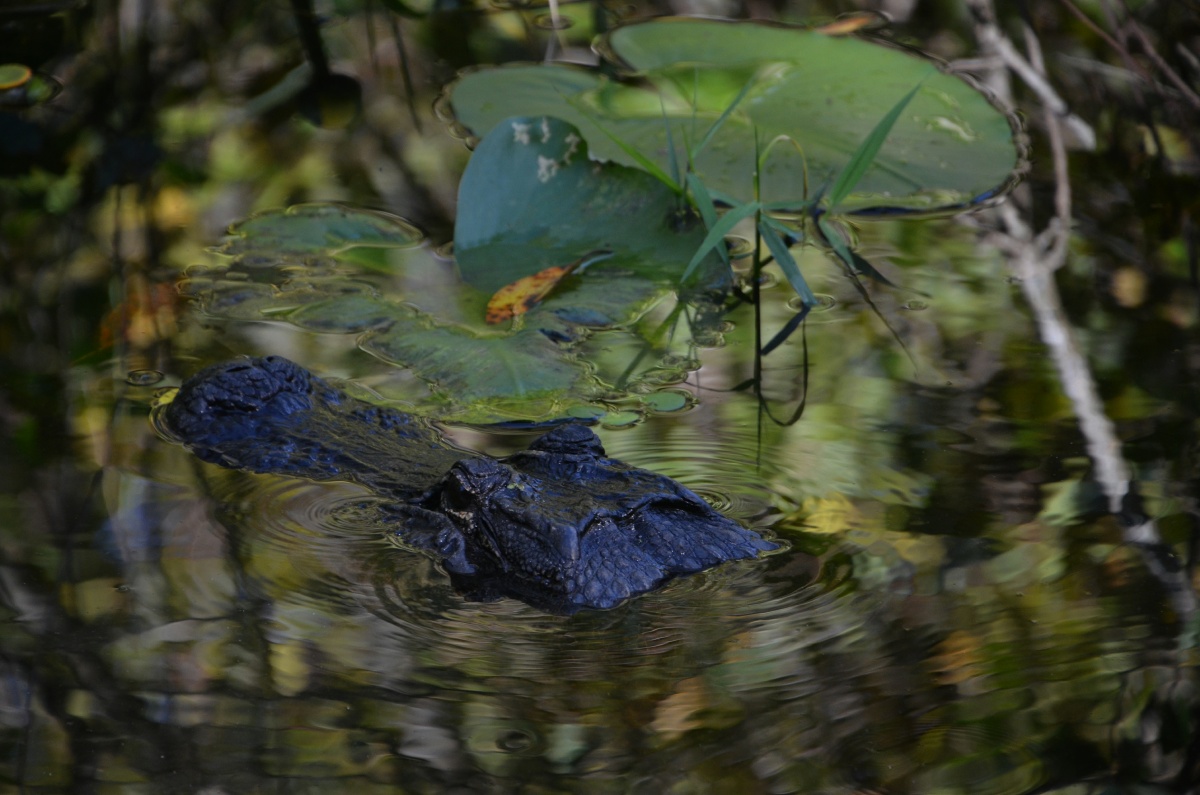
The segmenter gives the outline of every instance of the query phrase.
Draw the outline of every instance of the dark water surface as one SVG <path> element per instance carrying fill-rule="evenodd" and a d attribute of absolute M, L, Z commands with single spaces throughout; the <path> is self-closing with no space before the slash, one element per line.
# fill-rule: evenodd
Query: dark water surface
<path fill-rule="evenodd" d="M 864 224 L 859 250 L 905 289 L 870 288 L 878 315 L 820 252 L 804 250 L 801 265 L 825 305 L 798 335 L 764 360 L 763 394 L 775 417 L 787 418 L 808 386 L 803 418 L 789 426 L 771 421 L 750 391 L 730 391 L 753 374 L 753 312 L 742 306 L 707 329 L 697 345 L 673 336 L 645 357 L 637 333 L 669 316 L 674 298 L 663 299 L 635 328 L 596 332 L 583 349 L 607 386 L 629 371 L 641 386 L 591 401 L 608 454 L 678 479 L 734 518 L 782 542 L 780 551 L 692 576 L 612 610 L 553 617 L 516 601 L 465 602 L 429 558 L 389 542 L 372 495 L 355 486 L 238 473 L 203 464 L 155 434 L 148 415 L 167 389 L 204 365 L 233 355 L 283 354 L 360 392 L 443 417 L 455 413 L 419 379 L 372 356 L 373 336 L 336 318 L 283 316 L 295 299 L 277 288 L 302 283 L 310 301 L 344 285 L 456 319 L 479 309 L 478 297 L 456 291 L 453 265 L 433 248 L 449 236 L 455 181 L 467 154 L 418 103 L 424 132 L 412 130 L 387 20 L 358 11 L 323 29 L 338 68 L 360 76 L 364 116 L 346 131 L 318 128 L 263 100 L 263 90 L 300 60 L 286 8 L 185 21 L 170 4 L 140 23 L 105 6 L 78 15 L 75 49 L 48 62 L 66 86 L 61 99 L 3 122 L 38 130 L 37 157 L 4 150 L 0 363 L 0 792 L 1034 793 L 1195 792 L 1200 785 L 1199 622 L 1171 586 L 1195 590 L 1197 370 L 1194 238 L 1170 226 L 1185 186 L 1162 177 L 1164 231 L 1111 209 L 1140 206 L 1099 172 L 1082 178 L 1079 231 L 1060 279 L 1070 320 L 1162 542 L 1148 551 L 1130 544 L 1093 480 L 1086 441 L 1004 254 L 972 227 L 952 220 Z M 318 199 L 384 208 L 429 227 L 433 243 L 390 252 L 374 263 L 307 263 L 242 271 L 209 251 L 230 223 L 262 210 Z M 460 37 L 421 27 L 418 86 L 432 86 L 458 65 Z M 534 434 L 450 425 L 455 442 L 500 455 L 525 446 Z M 778 284 L 763 290 L 764 326 L 775 330 L 790 318 L 790 289 Z M 494 50 L 545 43 L 505 38 L 502 16 L 476 15 Z"/>

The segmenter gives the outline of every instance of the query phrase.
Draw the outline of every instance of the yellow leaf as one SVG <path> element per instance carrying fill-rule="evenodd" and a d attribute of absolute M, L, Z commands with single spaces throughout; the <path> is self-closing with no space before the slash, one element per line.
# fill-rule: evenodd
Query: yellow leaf
<path fill-rule="evenodd" d="M 497 324 L 527 312 L 543 300 L 560 281 L 576 269 L 580 260 L 565 266 L 552 266 L 503 287 L 494 294 L 487 305 L 485 319 L 488 324 Z"/>
<path fill-rule="evenodd" d="M 844 36 L 858 31 L 868 27 L 877 26 L 880 22 L 879 15 L 868 12 L 848 14 L 830 23 L 815 28 L 815 32 L 830 36 Z"/>

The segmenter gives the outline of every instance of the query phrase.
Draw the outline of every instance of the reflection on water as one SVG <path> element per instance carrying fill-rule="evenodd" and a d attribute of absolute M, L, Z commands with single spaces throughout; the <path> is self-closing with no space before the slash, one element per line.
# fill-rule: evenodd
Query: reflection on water
<path fill-rule="evenodd" d="M 111 788 L 336 791 L 346 788 L 417 791 L 810 792 L 1031 792 L 1120 771 L 1145 782 L 1183 779 L 1194 764 L 1195 628 L 1183 624 L 1114 520 L 1098 510 L 1073 431 L 1042 393 L 1051 377 L 1020 325 L 979 323 L 973 333 L 1001 344 L 985 348 L 954 331 L 969 304 L 1003 304 L 1012 289 L 1001 276 L 979 279 L 989 255 L 958 258 L 922 313 L 904 310 L 904 297 L 883 294 L 878 302 L 912 351 L 906 358 L 845 285 L 830 276 L 820 289 L 837 297 L 808 334 L 808 403 L 801 421 L 786 427 L 762 418 L 756 397 L 730 388 L 744 379 L 754 318 L 743 308 L 720 320 L 723 347 L 666 352 L 652 361 L 682 368 L 687 406 L 599 432 L 610 455 L 678 479 L 739 521 L 781 541 L 780 551 L 685 578 L 612 610 L 553 617 L 514 600 L 471 603 L 456 593 L 430 556 L 392 544 L 379 500 L 359 487 L 245 474 L 205 465 L 155 435 L 146 417 L 157 393 L 223 349 L 287 352 L 322 372 L 355 375 L 377 392 L 417 396 L 422 385 L 365 366 L 352 338 L 312 336 L 277 324 L 192 329 L 175 363 L 153 371 L 76 371 L 80 441 L 72 459 L 3 503 L 3 644 L 2 777 L 64 790 L 93 783 Z M 790 412 L 806 364 L 799 343 L 790 341 L 764 363 L 763 395 L 776 415 Z M 1148 495 L 1173 543 L 1186 538 L 1177 496 L 1185 484 L 1166 483 Z M 460 437 L 496 455 L 524 446 L 533 435 L 476 428 Z M 765 292 L 766 324 L 787 322 L 786 291 Z M 595 333 L 588 345 L 622 354 L 631 337 L 617 331 Z M 1150 418 L 1140 426 L 1146 439 L 1162 433 Z M 59 508 L 45 494 L 68 495 Z"/>
<path fill-rule="evenodd" d="M 101 479 L 107 514 L 94 552 L 86 535 L 56 541 L 70 597 L 55 599 L 30 550 L 16 547 L 0 569 L 15 622 L 7 624 L 5 649 L 45 648 L 55 665 L 13 658 L 4 670 L 5 736 L 22 764 L 4 775 L 44 776 L 53 788 L 73 782 L 221 787 L 228 791 L 358 789 L 497 791 L 746 792 L 1025 792 L 1102 771 L 1113 754 L 1127 754 L 1146 776 L 1162 779 L 1187 765 L 1189 728 L 1178 721 L 1194 701 L 1194 650 L 1182 649 L 1155 587 L 1110 521 L 1004 524 L 995 513 L 985 525 L 931 532 L 929 481 L 896 455 L 894 426 L 849 430 L 829 407 L 765 445 L 708 405 L 602 436 L 610 453 L 685 481 L 741 521 L 778 535 L 785 548 L 762 559 L 721 566 L 610 610 L 553 617 L 512 599 L 486 604 L 464 601 L 428 556 L 391 545 L 375 498 L 352 484 L 320 484 L 220 470 L 154 438 L 144 416 L 152 387 L 128 386 L 112 441 L 117 454 Z M 857 478 L 829 477 L 846 465 L 815 444 L 822 435 L 858 451 L 891 451 Z M 956 500 L 953 471 L 937 473 L 945 502 Z M 959 434 L 949 446 L 970 449 L 976 441 Z"/>

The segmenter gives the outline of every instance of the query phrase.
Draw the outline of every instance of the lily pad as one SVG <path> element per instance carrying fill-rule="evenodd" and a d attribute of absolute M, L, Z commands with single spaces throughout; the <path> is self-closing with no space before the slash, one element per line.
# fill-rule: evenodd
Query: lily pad
<path fill-rule="evenodd" d="M 674 192 L 644 171 L 611 163 L 598 163 L 589 159 L 588 146 L 576 127 L 555 117 L 509 117 L 497 123 L 476 149 L 460 182 L 458 215 L 455 227 L 455 256 L 464 281 L 488 293 L 555 266 L 563 267 L 594 250 L 611 250 L 612 255 L 588 268 L 588 272 L 631 273 L 660 279 L 664 286 L 676 282 L 707 233 L 700 220 L 689 215 Z M 711 255 L 697 281 L 720 286 L 728 276 L 716 255 Z"/>
<path fill-rule="evenodd" d="M 335 203 L 308 203 L 260 213 L 230 227 L 228 240 L 215 250 L 220 253 L 246 260 L 261 257 L 272 265 L 277 257 L 304 259 L 315 256 L 332 256 L 353 248 L 396 248 L 420 244 L 426 238 L 418 227 L 394 215 Z"/>
<path fill-rule="evenodd" d="M 628 272 L 597 268 L 580 275 L 569 276 L 547 300 L 526 315 L 526 325 L 553 332 L 560 321 L 594 329 L 624 326 L 634 322 L 670 292 L 661 282 Z"/>
<path fill-rule="evenodd" d="M 410 369 L 429 384 L 434 391 L 459 404 L 470 404 L 498 398 L 560 398 L 569 395 L 580 397 L 596 390 L 587 386 L 589 369 L 569 355 L 561 346 L 536 329 L 526 329 L 509 335 L 477 336 L 454 328 L 432 325 L 423 328 L 410 323 L 397 323 L 362 340 L 360 346 L 374 355 Z"/>
<path fill-rule="evenodd" d="M 696 160 L 695 167 L 707 187 L 744 201 L 752 201 L 756 135 L 761 142 L 786 135 L 795 145 L 775 145 L 762 171 L 762 201 L 803 201 L 806 181 L 811 191 L 836 177 L 881 117 L 915 86 L 919 88 L 856 189 L 834 210 L 850 214 L 956 211 L 990 199 L 1011 186 L 1023 164 L 1015 117 L 996 108 L 982 91 L 964 78 L 940 71 L 934 62 L 910 52 L 855 37 L 830 37 L 818 31 L 754 23 L 693 19 L 665 19 L 625 26 L 606 36 L 597 49 L 632 81 L 613 80 L 600 72 L 566 65 L 519 65 L 466 72 L 449 90 L 447 104 L 458 122 L 476 135 L 489 131 L 509 115 L 543 115 L 560 118 L 576 126 L 596 157 L 633 166 L 636 160 L 611 138 L 617 137 L 669 173 L 683 161 L 686 145 L 696 147 L 709 127 L 750 84 L 746 94 Z"/>
<path fill-rule="evenodd" d="M 409 369 L 449 402 L 461 405 L 501 398 L 531 398 L 560 397 L 570 392 L 579 397 L 589 390 L 577 390 L 589 378 L 589 369 L 569 355 L 569 336 L 563 345 L 535 328 L 502 334 L 481 334 L 457 325 L 440 323 L 410 306 L 370 295 L 346 295 L 299 307 L 285 316 L 288 322 L 313 331 L 351 333 L 365 332 L 358 342 L 361 348 L 384 360 Z"/>
<path fill-rule="evenodd" d="M 416 405 L 416 410 L 443 420 L 481 424 L 500 422 L 537 423 L 571 416 L 581 405 L 594 404 L 590 417 L 605 415 L 612 400 L 646 402 L 644 394 L 631 395 L 608 384 L 636 376 L 639 370 L 626 374 L 630 361 L 609 356 L 598 368 L 580 355 L 593 332 L 616 327 L 613 339 L 629 344 L 635 360 L 641 345 L 634 322 L 672 291 L 660 281 L 624 269 L 570 274 L 513 328 L 484 327 L 482 310 L 487 295 L 449 278 L 447 264 L 426 247 L 413 248 L 396 257 L 386 277 L 354 260 L 328 258 L 345 244 L 346 236 L 282 236 L 279 230 L 303 213 L 280 211 L 257 216 L 233 227 L 246 235 L 230 241 L 219 251 L 236 255 L 215 267 L 195 266 L 180 287 L 206 315 L 233 321 L 272 321 L 316 333 L 356 335 L 358 347 L 386 363 L 410 370 L 415 379 L 405 381 L 403 398 Z M 339 208 L 335 218 L 360 218 L 354 208 Z M 431 288 L 440 291 L 434 299 L 426 295 Z M 654 357 L 647 357 L 645 367 L 652 367 Z M 596 343 L 607 349 L 612 342 Z"/>

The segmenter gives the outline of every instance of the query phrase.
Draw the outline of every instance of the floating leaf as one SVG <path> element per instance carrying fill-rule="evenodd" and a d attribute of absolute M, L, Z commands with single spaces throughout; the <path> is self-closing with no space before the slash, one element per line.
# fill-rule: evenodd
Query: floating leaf
<path fill-rule="evenodd" d="M 289 257 L 304 258 L 322 255 L 331 256 L 353 248 L 393 248 L 417 245 L 424 240 L 424 235 L 418 227 L 396 216 L 384 212 L 355 208 L 335 203 L 310 203 L 260 213 L 230 227 L 230 239 L 216 249 L 219 253 L 245 258 L 256 254 L 268 258 Z"/>
<path fill-rule="evenodd" d="M 552 266 L 530 276 L 524 277 L 509 285 L 503 287 L 495 293 L 487 305 L 486 320 L 487 324 L 497 324 L 523 314 L 543 300 L 560 281 L 575 270 L 576 264 L 565 266 Z"/>
<path fill-rule="evenodd" d="M 612 253 L 608 248 L 590 253 L 567 265 L 561 266 L 552 266 L 530 276 L 524 277 L 498 290 L 489 301 L 486 311 L 486 323 L 497 324 L 527 312 L 542 301 L 564 278 L 577 270 L 590 264 L 611 257 Z M 581 320 L 584 325 L 594 325 Z"/>
<path fill-rule="evenodd" d="M 434 389 L 458 403 L 470 403 L 499 398 L 517 398 L 562 397 L 570 394 L 577 395 L 590 373 L 585 365 L 567 356 L 559 345 L 537 329 L 525 329 L 512 335 L 478 336 L 459 329 L 437 326 L 423 326 L 415 322 L 396 323 L 384 332 L 372 335 L 361 343 L 364 349 L 384 359 L 411 369 Z"/>
<path fill-rule="evenodd" d="M 1017 120 L 994 107 L 983 93 L 961 77 L 931 70 L 931 61 L 897 49 L 853 37 L 837 38 L 815 31 L 743 22 L 668 18 L 625 26 L 610 33 L 598 46 L 605 57 L 639 79 L 631 83 L 615 81 L 598 72 L 565 65 L 509 66 L 478 70 L 462 75 L 449 91 L 449 104 L 458 122 L 479 134 L 491 129 L 507 116 L 546 114 L 574 124 L 598 157 L 634 166 L 637 162 L 607 136 L 617 137 L 667 171 L 671 157 L 663 118 L 665 113 L 674 139 L 696 141 L 746 91 L 736 110 L 728 115 L 693 166 L 713 195 L 728 194 L 739 202 L 802 202 L 805 167 L 819 181 L 841 174 L 886 109 L 919 84 L 872 163 L 839 206 L 839 211 L 865 214 L 959 210 L 998 195 L 1012 183 L 1023 164 L 1014 137 Z M 755 131 L 769 139 L 786 134 L 799 148 L 776 150 L 761 169 L 761 196 L 753 191 Z"/>
<path fill-rule="evenodd" d="M 586 273 L 569 280 L 526 316 L 526 326 L 540 327 L 552 334 L 556 324 L 555 319 L 594 329 L 629 325 L 671 292 L 660 282 L 623 271 L 590 270 Z"/>
<path fill-rule="evenodd" d="M 234 228 L 253 231 L 254 245 L 240 238 L 229 242 L 241 247 L 232 261 L 190 268 L 180 292 L 197 303 L 206 315 L 233 321 L 272 320 L 314 333 L 355 335 L 358 347 L 389 363 L 410 370 L 415 379 L 400 379 L 403 398 L 439 419 L 473 423 L 538 422 L 579 415 L 580 406 L 604 399 L 588 416 L 607 416 L 612 401 L 637 405 L 640 419 L 649 400 L 642 394 L 630 395 L 611 384 L 631 382 L 654 365 L 654 356 L 637 366 L 646 343 L 637 338 L 634 322 L 671 291 L 662 281 L 625 270 L 599 270 L 608 251 L 594 249 L 569 266 L 574 273 L 526 312 L 522 329 L 498 333 L 482 326 L 486 295 L 453 280 L 446 264 L 425 247 L 415 247 L 393 256 L 393 270 L 384 278 L 355 259 L 329 260 L 328 253 L 346 244 L 347 234 L 327 234 L 329 229 L 342 230 L 338 223 L 322 226 L 329 216 L 317 213 L 319 233 L 302 232 L 299 245 L 286 227 L 303 213 L 280 211 L 257 216 Z M 590 329 L 625 328 L 603 343 L 606 353 L 595 362 L 584 361 L 578 353 L 589 343 Z M 334 220 L 349 218 L 353 227 L 363 218 L 352 208 L 339 208 Z M 373 233 L 356 236 L 355 241 L 376 240 Z M 669 410 L 678 401 L 663 397 Z"/>
<path fill-rule="evenodd" d="M 613 252 L 606 262 L 593 268 L 609 273 L 628 272 L 663 281 L 663 291 L 676 282 L 706 234 L 699 219 L 680 214 L 678 199 L 668 187 L 639 169 L 589 160 L 588 146 L 573 125 L 550 117 L 517 117 L 504 120 L 479 144 L 464 174 L 459 191 L 459 212 L 455 230 L 455 255 L 463 280 L 490 294 L 525 277 L 562 265 L 565 259 L 601 249 Z M 729 277 L 716 254 L 701 259 L 705 267 L 697 272 L 697 282 L 722 286 Z"/>

